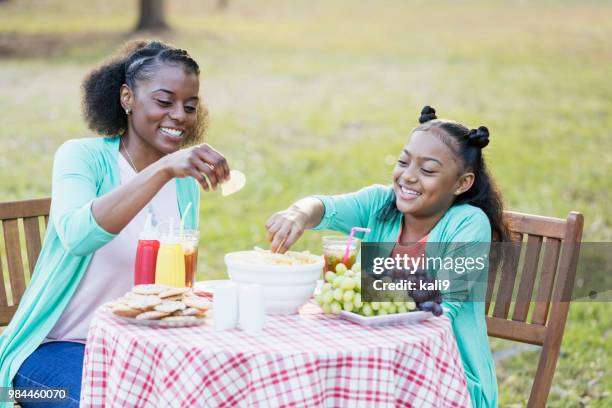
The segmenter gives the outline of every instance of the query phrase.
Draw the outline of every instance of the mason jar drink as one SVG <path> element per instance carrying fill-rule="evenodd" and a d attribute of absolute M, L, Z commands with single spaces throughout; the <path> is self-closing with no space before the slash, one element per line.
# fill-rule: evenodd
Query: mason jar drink
<path fill-rule="evenodd" d="M 323 249 L 323 253 L 325 260 L 325 271 L 335 271 L 336 265 L 339 263 L 344 263 L 348 270 L 350 269 L 356 261 L 360 241 L 354 237 L 349 248 L 348 257 L 346 261 L 343 260 L 347 247 L 348 237 L 342 236 L 324 236 L 322 239 Z"/>

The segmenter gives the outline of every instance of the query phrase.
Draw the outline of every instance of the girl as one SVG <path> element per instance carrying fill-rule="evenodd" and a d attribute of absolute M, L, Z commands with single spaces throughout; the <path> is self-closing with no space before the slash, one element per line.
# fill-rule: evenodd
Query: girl
<path fill-rule="evenodd" d="M 402 253 L 405 244 L 426 242 L 427 250 L 435 245 L 435 254 L 445 256 L 468 252 L 475 247 L 480 254 L 488 254 L 490 240 L 506 241 L 509 232 L 502 219 L 502 201 L 485 167 L 482 150 L 489 142 L 489 134 L 486 126 L 471 130 L 455 122 L 437 119 L 433 108 L 426 106 L 422 111 L 418 126 L 401 152 L 392 175 L 393 183 L 391 187 L 375 185 L 350 194 L 334 196 L 316 196 L 299 200 L 287 209 L 273 215 L 266 224 L 272 250 L 283 252 L 296 242 L 305 229 L 331 229 L 347 234 L 353 226 L 368 227 L 372 231 L 364 235 L 364 242 L 395 242 L 392 253 Z M 497 387 L 495 370 L 488 343 L 483 296 L 483 285 L 472 285 L 443 295 L 444 305 L 453 328 L 461 356 L 473 407 L 493 407 L 497 405 Z M 482 277 L 471 275 L 468 282 L 483 281 Z M 486 268 L 478 274 L 486 277 Z"/>
<path fill-rule="evenodd" d="M 133 269 L 138 235 L 148 214 L 158 220 L 181 217 L 191 201 L 193 206 L 186 219 L 189 228 L 197 228 L 200 190 L 198 184 L 207 192 L 229 177 L 229 167 L 224 157 L 207 144 L 199 144 L 205 127 L 206 111 L 199 100 L 199 66 L 186 51 L 158 42 L 138 42 L 130 44 L 113 59 L 91 72 L 83 83 L 85 116 L 90 128 L 105 137 L 71 140 L 63 144 L 55 154 L 52 185 L 52 203 L 46 237 L 31 281 L 12 320 L 0 338 L 0 386 L 62 388 L 68 389 L 68 399 L 61 402 L 61 406 L 78 406 L 85 340 L 90 319 L 98 306 L 127 292 L 133 285 Z"/>

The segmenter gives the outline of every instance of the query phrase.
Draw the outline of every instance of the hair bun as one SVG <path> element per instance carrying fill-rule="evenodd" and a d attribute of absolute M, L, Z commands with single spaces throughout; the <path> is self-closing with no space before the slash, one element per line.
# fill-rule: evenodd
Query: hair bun
<path fill-rule="evenodd" d="M 437 116 L 434 114 L 436 113 L 435 109 L 428 105 L 422 108 L 421 114 L 419 118 L 419 123 L 422 124 L 431 120 L 437 119 Z"/>
<path fill-rule="evenodd" d="M 468 135 L 468 142 L 472 145 L 481 149 L 485 147 L 489 144 L 489 131 L 485 126 L 481 126 L 476 129 L 471 129 Z"/>

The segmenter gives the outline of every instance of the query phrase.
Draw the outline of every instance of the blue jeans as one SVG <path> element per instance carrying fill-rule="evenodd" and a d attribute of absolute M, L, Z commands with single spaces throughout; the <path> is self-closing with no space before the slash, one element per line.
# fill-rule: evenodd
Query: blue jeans
<path fill-rule="evenodd" d="M 24 361 L 16 375 L 13 384 L 15 388 L 28 387 L 43 389 L 55 389 L 62 388 L 67 390 L 68 398 L 60 401 L 23 402 L 18 401 L 23 408 L 70 407 L 78 407 L 79 403 L 85 344 L 61 341 L 42 344 Z"/>

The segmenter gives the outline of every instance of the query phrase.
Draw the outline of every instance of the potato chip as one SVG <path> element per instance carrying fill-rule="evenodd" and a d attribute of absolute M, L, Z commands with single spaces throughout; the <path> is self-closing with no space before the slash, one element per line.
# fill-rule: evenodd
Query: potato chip
<path fill-rule="evenodd" d="M 246 176 L 241 171 L 235 170 L 230 170 L 230 179 L 227 181 L 221 184 L 221 191 L 223 196 L 227 196 L 236 192 L 240 190 L 245 186 L 246 182 Z"/>

